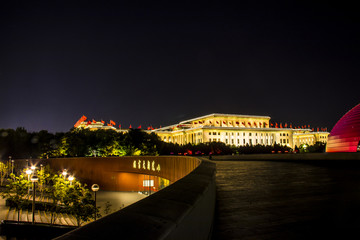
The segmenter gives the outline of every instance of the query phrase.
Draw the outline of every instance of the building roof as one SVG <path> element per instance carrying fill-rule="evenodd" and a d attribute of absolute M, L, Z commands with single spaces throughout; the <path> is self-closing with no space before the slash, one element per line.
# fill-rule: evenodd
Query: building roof
<path fill-rule="evenodd" d="M 214 117 L 229 117 L 246 118 L 263 118 L 270 119 L 270 117 L 268 116 L 262 116 L 248 115 L 230 114 L 213 113 L 211 114 L 206 115 L 191 119 L 180 122 L 180 124 L 182 124 L 194 121 L 200 120 L 205 118 Z"/>

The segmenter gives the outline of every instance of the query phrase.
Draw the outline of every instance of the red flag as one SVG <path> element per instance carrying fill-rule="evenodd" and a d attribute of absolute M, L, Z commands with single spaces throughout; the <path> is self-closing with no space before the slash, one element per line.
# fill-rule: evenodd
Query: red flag
<path fill-rule="evenodd" d="M 287 128 L 287 123 L 286 124 L 285 122 L 284 127 Z"/>
<path fill-rule="evenodd" d="M 138 128 L 139 129 L 141 129 L 141 123 Z"/>
<path fill-rule="evenodd" d="M 282 123 L 280 123 L 280 128 L 282 128 Z"/>
<path fill-rule="evenodd" d="M 87 117 L 83 115 L 76 123 L 74 126 L 76 129 L 82 122 L 86 121 Z"/>
<path fill-rule="evenodd" d="M 102 120 L 101 119 L 101 123 L 105 124 L 104 123 L 106 122 Z"/>
<path fill-rule="evenodd" d="M 96 122 L 93 118 L 92 121 L 93 123 L 97 123 Z"/>
<path fill-rule="evenodd" d="M 278 128 L 278 123 L 275 123 L 275 128 Z"/>
<path fill-rule="evenodd" d="M 114 121 L 110 120 L 110 124 L 112 125 L 116 125 Z"/>
<path fill-rule="evenodd" d="M 271 125 L 272 126 L 274 126 L 272 122 Z"/>
<path fill-rule="evenodd" d="M 129 129 L 133 128 L 132 127 L 130 123 Z"/>
<path fill-rule="evenodd" d="M 121 129 L 121 124 L 119 124 L 119 128 Z"/>
<path fill-rule="evenodd" d="M 292 124 L 290 124 L 290 128 L 292 128 Z"/>
<path fill-rule="evenodd" d="M 151 130 L 150 126 L 146 128 L 148 129 L 146 130 Z"/>

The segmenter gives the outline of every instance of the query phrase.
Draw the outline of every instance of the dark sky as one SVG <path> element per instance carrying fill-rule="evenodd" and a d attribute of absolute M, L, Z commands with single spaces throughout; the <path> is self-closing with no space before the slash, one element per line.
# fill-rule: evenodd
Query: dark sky
<path fill-rule="evenodd" d="M 90 119 L 107 121 L 112 120 L 124 127 L 143 125 L 161 126 L 212 113 L 228 113 L 271 116 L 274 122 L 286 122 L 300 125 L 309 124 L 313 127 L 327 127 L 331 129 L 338 119 L 359 102 L 359 55 L 360 49 L 358 8 L 341 1 L 335 3 L 308 1 L 294 1 L 290 4 L 271 1 L 242 1 L 237 5 L 213 2 L 200 2 L 192 3 L 168 1 L 154 5 L 153 1 L 115 4 L 104 1 L 78 1 L 69 4 L 55 1 L 40 2 L 2 1 L 0 8 L 0 128 L 15 128 L 21 126 L 30 131 L 45 129 L 52 132 L 68 131 L 83 114 Z"/>

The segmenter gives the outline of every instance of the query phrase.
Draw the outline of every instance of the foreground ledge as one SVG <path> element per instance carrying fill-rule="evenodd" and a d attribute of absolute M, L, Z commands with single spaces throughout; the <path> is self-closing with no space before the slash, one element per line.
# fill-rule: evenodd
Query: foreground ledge
<path fill-rule="evenodd" d="M 57 238 L 57 240 L 80 239 L 187 239 L 210 239 L 215 209 L 216 191 L 215 179 L 216 167 L 214 163 L 204 160 L 196 169 L 186 176 L 164 189 L 150 196 L 123 209 L 68 233 Z"/>

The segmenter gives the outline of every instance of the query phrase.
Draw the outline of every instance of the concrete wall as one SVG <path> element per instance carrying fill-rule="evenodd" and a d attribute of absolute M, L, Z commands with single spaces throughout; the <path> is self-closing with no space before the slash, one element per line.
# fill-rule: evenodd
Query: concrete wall
<path fill-rule="evenodd" d="M 215 209 L 216 191 L 215 179 L 216 167 L 214 163 L 207 161 L 202 161 L 200 165 L 193 171 L 183 178 L 177 181 L 168 187 L 128 207 L 68 233 L 58 238 L 59 240 L 76 239 L 198 239 L 210 239 Z"/>

